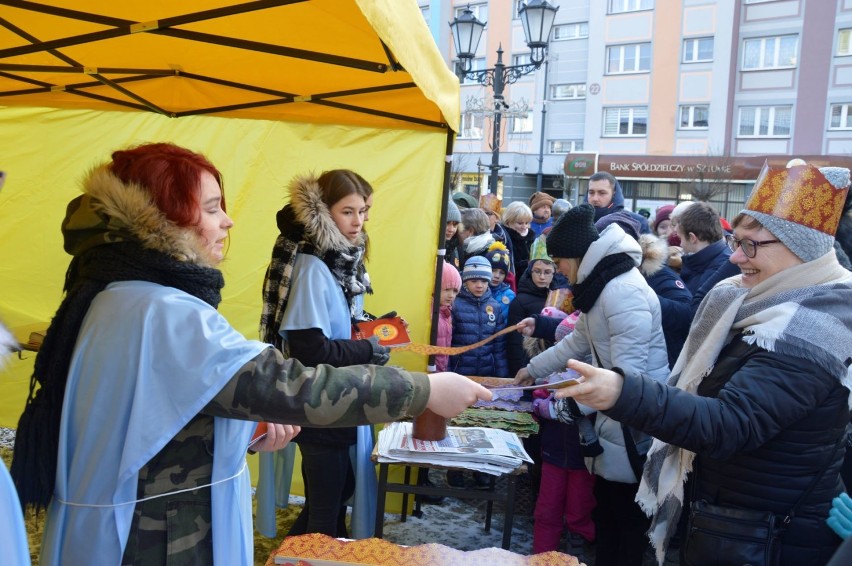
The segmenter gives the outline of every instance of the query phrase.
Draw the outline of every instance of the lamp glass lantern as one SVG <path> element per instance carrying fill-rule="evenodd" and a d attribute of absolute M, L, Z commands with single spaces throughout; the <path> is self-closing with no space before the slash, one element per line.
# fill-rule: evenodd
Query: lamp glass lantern
<path fill-rule="evenodd" d="M 453 22 L 449 24 L 453 38 L 455 50 L 458 57 L 461 70 L 466 71 L 470 70 L 472 60 L 475 56 L 484 28 L 486 24 L 478 20 L 469 7 L 463 10 L 460 16 L 456 17 Z"/>
<path fill-rule="evenodd" d="M 537 65 L 541 64 L 545 57 L 550 35 L 558 8 L 550 4 L 545 0 L 530 0 L 519 9 L 519 14 L 522 24 L 526 42 L 531 50 L 531 62 Z"/>

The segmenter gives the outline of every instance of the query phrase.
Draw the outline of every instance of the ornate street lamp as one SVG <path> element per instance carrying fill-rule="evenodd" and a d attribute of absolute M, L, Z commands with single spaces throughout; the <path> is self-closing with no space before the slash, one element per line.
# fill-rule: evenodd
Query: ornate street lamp
<path fill-rule="evenodd" d="M 471 70 L 471 63 L 475 55 L 485 24 L 477 19 L 468 7 L 450 24 L 456 53 L 459 59 L 457 70 L 460 79 L 470 78 L 485 86 L 493 86 L 494 112 L 492 146 L 492 161 L 490 167 L 489 188 L 490 194 L 497 194 L 497 172 L 503 167 L 499 163 L 501 116 L 505 104 L 503 94 L 505 85 L 514 83 L 521 77 L 538 69 L 544 61 L 555 16 L 558 9 L 544 0 L 529 0 L 519 10 L 527 46 L 531 49 L 530 64 L 506 66 L 502 60 L 503 51 L 500 45 L 497 51 L 497 61 L 494 68 L 482 70 Z"/>

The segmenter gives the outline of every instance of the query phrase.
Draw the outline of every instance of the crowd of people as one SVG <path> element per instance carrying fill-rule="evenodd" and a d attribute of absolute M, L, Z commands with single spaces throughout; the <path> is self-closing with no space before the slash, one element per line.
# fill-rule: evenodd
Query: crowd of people
<path fill-rule="evenodd" d="M 372 424 L 433 412 L 449 418 L 492 393 L 463 376 L 482 376 L 541 386 L 529 396 L 541 431 L 524 442 L 533 459 L 534 553 L 560 549 L 582 557 L 594 547 L 596 566 L 639 565 L 652 544 L 661 563 L 668 548 L 679 545 L 684 564 L 754 563 L 754 553 L 766 548 L 761 564 L 826 564 L 852 529 L 852 500 L 842 495 L 852 472 L 847 449 L 852 383 L 852 276 L 849 269 L 849 170 L 793 162 L 785 169 L 764 169 L 743 211 L 729 223 L 708 203 L 689 202 L 636 213 L 626 209 L 620 182 L 607 172 L 592 174 L 584 202 L 575 207 L 542 191 L 503 207 L 492 195 L 481 203 L 460 192 L 448 203 L 437 334 L 438 346 L 470 346 L 513 326 L 517 330 L 461 354 L 435 357 L 437 373 L 423 374 L 388 366 L 389 350 L 375 339 L 353 339 L 352 324 L 375 317 L 364 310 L 364 295 L 373 292 L 366 266 L 370 245 L 365 226 L 375 193 L 368 181 L 350 169 L 299 175 L 288 185 L 289 201 L 276 215 L 278 230 L 263 288 L 259 341 L 245 339 L 217 311 L 224 282 L 219 269 L 230 227 L 219 170 L 202 155 L 172 144 L 158 142 L 118 151 L 85 178 L 83 194 L 69 202 L 61 230 L 70 256 L 62 301 L 36 358 L 29 399 L 19 423 L 11 473 L 21 504 L 47 510 L 41 563 L 252 563 L 252 520 L 245 452 L 259 422 L 268 422 L 267 435 L 254 449 L 276 453 L 294 440 L 301 451 L 306 503 L 288 535 L 317 532 L 348 538 L 347 503 L 371 480 Z M 702 527 L 708 517 L 746 516 L 750 511 L 772 517 L 771 540 L 747 544 Z M 565 374 L 578 375 L 577 385 L 553 391 L 547 385 Z M 448 484 L 464 487 L 465 478 L 447 475 Z M 474 474 L 474 488 L 490 485 Z"/>

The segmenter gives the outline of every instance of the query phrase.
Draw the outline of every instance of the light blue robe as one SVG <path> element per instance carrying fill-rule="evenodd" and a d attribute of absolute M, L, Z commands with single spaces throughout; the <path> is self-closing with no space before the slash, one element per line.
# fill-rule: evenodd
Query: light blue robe
<path fill-rule="evenodd" d="M 292 273 L 290 294 L 279 332 L 286 339 L 286 331 L 318 328 L 328 339 L 351 339 L 351 315 L 344 293 L 326 265 L 317 257 L 307 254 L 298 254 Z M 373 536 L 375 528 L 377 481 L 374 464 L 370 458 L 374 445 L 373 428 L 370 424 L 357 427 L 357 442 L 351 451 L 352 463 L 355 476 L 356 486 L 352 501 L 352 512 L 350 534 L 355 539 L 369 538 Z M 266 505 L 258 505 L 258 530 L 266 536 L 275 537 L 274 515 Z M 267 461 L 269 457 L 261 454 L 261 472 L 265 475 L 259 481 L 269 485 L 269 481 L 265 476 L 273 467 Z M 285 451 L 279 451 L 275 468 L 287 470 L 287 456 Z M 363 309 L 363 295 L 355 297 L 356 310 Z M 279 491 L 278 498 L 279 503 L 287 496 Z M 292 461 L 289 466 L 292 470 Z"/>
<path fill-rule="evenodd" d="M 12 479 L 5 465 L 0 465 L 0 562 L 9 566 L 30 566 L 31 562 L 25 525 L 20 503 Z"/>
<path fill-rule="evenodd" d="M 204 408 L 244 364 L 269 345 L 244 339 L 211 305 L 177 289 L 146 282 L 114 282 L 95 297 L 81 327 L 70 366 L 61 423 L 55 493 L 48 510 L 40 562 L 44 565 L 75 564 L 119 564 L 128 539 L 137 493 L 138 471 L 153 457 L 196 415 Z M 214 558 L 217 564 L 252 565 L 253 553 L 250 483 L 245 457 L 247 444 L 256 426 L 255 422 L 214 418 L 215 437 L 211 495 Z"/>

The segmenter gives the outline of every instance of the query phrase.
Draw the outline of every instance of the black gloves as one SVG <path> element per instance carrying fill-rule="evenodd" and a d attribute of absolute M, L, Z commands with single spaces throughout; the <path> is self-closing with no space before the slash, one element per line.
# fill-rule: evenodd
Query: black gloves
<path fill-rule="evenodd" d="M 369 341 L 372 349 L 372 355 L 370 363 L 376 365 L 384 365 L 389 361 L 391 349 L 389 347 L 380 345 L 378 336 L 373 335 L 367 340 Z"/>

